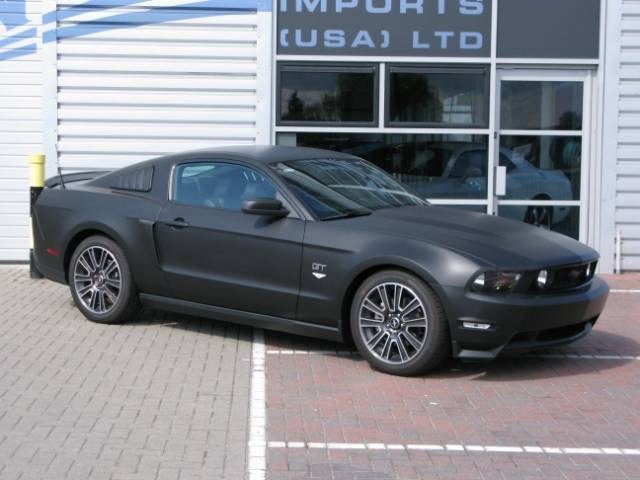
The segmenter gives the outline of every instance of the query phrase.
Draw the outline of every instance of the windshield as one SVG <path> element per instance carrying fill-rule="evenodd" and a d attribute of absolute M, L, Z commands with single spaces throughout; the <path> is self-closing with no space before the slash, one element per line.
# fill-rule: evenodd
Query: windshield
<path fill-rule="evenodd" d="M 426 202 L 408 191 L 390 176 L 364 160 L 336 159 L 305 159 L 276 164 L 273 168 L 279 174 L 298 197 L 320 220 L 327 220 L 368 214 L 375 210 L 417 205 L 426 205 Z"/>

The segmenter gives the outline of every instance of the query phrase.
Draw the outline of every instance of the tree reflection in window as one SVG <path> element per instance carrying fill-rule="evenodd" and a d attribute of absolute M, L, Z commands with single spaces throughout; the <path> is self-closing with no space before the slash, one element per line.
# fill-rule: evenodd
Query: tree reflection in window
<path fill-rule="evenodd" d="M 307 67 L 302 69 L 288 68 L 282 68 L 280 75 L 280 121 L 290 123 L 296 122 L 331 123 L 358 123 L 365 124 L 374 122 L 375 77 L 373 68 L 365 68 L 363 72 L 339 71 L 345 69 L 321 68 L 311 68 Z"/>

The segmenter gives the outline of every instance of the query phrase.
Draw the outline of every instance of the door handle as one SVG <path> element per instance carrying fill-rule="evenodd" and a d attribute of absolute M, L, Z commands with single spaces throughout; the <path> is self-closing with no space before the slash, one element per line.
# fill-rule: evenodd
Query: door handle
<path fill-rule="evenodd" d="M 188 223 L 182 218 L 180 217 L 175 219 L 172 221 L 168 221 L 164 223 L 173 229 L 177 229 L 177 230 L 189 227 L 189 223 Z"/>
<path fill-rule="evenodd" d="M 497 166 L 495 172 L 496 172 L 495 177 L 495 196 L 505 196 L 507 192 L 507 168 L 503 166 Z"/>

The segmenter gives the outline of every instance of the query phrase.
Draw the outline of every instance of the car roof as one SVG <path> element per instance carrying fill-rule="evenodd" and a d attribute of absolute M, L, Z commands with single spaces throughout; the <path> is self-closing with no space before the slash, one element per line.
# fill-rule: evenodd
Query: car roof
<path fill-rule="evenodd" d="M 105 187 L 110 185 L 116 177 L 145 168 L 152 167 L 159 168 L 168 171 L 177 163 L 198 161 L 231 160 L 243 161 L 255 165 L 266 165 L 274 163 L 305 159 L 335 159 L 358 160 L 358 157 L 343 153 L 319 149 L 301 147 L 248 145 L 249 146 L 235 146 L 204 149 L 171 154 L 132 164 L 115 170 L 105 172 L 86 184 L 90 186 Z"/>
<path fill-rule="evenodd" d="M 223 159 L 230 159 L 243 160 L 250 163 L 263 164 L 267 164 L 304 159 L 357 159 L 358 157 L 343 153 L 327 150 L 303 147 L 256 145 L 221 147 L 189 151 L 177 154 L 172 154 L 154 159 L 152 162 L 165 162 L 173 164 L 185 160 L 189 160 L 200 159 L 204 160 Z"/>

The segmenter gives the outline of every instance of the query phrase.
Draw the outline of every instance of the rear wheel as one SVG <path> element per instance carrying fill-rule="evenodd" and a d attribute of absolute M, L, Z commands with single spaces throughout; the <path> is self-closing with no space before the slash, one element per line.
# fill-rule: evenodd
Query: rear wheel
<path fill-rule="evenodd" d="M 553 211 L 552 207 L 544 206 L 531 206 L 527 208 L 525 215 L 524 222 L 547 230 L 551 230 L 553 223 Z"/>
<path fill-rule="evenodd" d="M 355 294 L 351 310 L 351 330 L 356 345 L 360 353 L 375 369 L 388 373 L 399 375 L 417 375 L 437 368 L 449 354 L 450 346 L 448 326 L 442 305 L 435 292 L 419 279 L 403 271 L 387 270 L 373 275 L 364 282 Z"/>
<path fill-rule="evenodd" d="M 128 263 L 122 250 L 117 244 L 108 238 L 101 236 L 93 236 L 86 239 L 78 245 L 71 259 L 69 273 L 69 282 L 72 295 L 77 307 L 90 320 L 95 322 L 111 324 L 124 322 L 137 314 L 140 308 L 137 292 L 133 283 Z"/>

